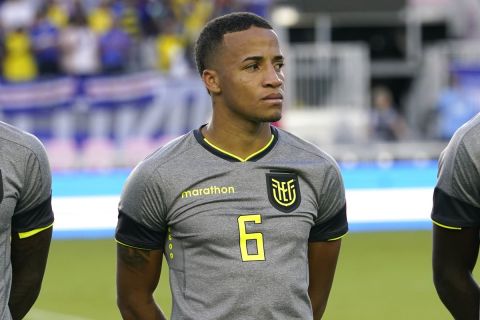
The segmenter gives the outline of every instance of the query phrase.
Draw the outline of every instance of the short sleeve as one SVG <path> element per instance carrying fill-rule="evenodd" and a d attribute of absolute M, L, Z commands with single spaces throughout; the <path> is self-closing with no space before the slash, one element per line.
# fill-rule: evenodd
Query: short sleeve
<path fill-rule="evenodd" d="M 30 147 L 25 154 L 24 171 L 22 184 L 23 183 L 15 209 L 12 218 L 12 232 L 18 232 L 21 238 L 33 235 L 52 225 L 54 220 L 53 212 L 51 204 L 51 171 L 46 152 L 39 140 L 31 136 Z"/>
<path fill-rule="evenodd" d="M 124 245 L 148 250 L 163 249 L 167 229 L 166 222 L 166 211 L 163 199 L 162 184 L 160 175 L 157 170 L 148 169 L 148 165 L 140 164 L 130 175 L 123 189 L 119 205 L 119 213 L 115 237 L 118 242 Z"/>
<path fill-rule="evenodd" d="M 309 241 L 326 241 L 338 239 L 348 232 L 348 226 L 346 210 L 346 204 L 344 184 L 338 167 L 335 162 L 327 171 L 324 178 L 324 182 L 319 200 L 319 207 L 316 219 L 309 236 Z"/>
<path fill-rule="evenodd" d="M 442 153 L 439 161 L 438 180 L 434 192 L 431 218 L 437 225 L 449 228 L 474 227 L 480 226 L 480 178 L 479 165 L 476 160 L 479 156 L 476 152 L 476 148 L 468 148 L 463 142 L 456 146 L 450 146 Z"/>

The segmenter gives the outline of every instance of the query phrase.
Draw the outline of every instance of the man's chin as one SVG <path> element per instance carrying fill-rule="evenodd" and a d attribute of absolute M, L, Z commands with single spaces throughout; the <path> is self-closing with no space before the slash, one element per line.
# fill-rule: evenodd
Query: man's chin
<path fill-rule="evenodd" d="M 268 122 L 273 123 L 271 122 L 276 122 L 280 121 L 282 117 L 282 113 L 280 112 L 278 112 L 262 119 L 262 122 Z"/>

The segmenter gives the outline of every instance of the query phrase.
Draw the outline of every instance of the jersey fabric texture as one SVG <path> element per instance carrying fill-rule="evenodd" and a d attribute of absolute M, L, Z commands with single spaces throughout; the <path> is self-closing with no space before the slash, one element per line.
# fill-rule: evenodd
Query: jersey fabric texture
<path fill-rule="evenodd" d="M 53 214 L 51 206 L 51 175 L 50 168 L 45 150 L 39 140 L 33 136 L 0 121 L 0 164 L 1 178 L 0 182 L 3 195 L 0 204 L 0 275 L 0 320 L 10 320 L 11 316 L 8 307 L 8 303 L 12 277 L 11 273 L 10 252 L 11 234 L 17 233 L 21 239 L 30 236 L 52 225 L 53 221 Z"/>
<path fill-rule="evenodd" d="M 432 213 L 432 220 L 438 225 L 446 228 L 459 229 L 463 227 L 480 227 L 480 114 L 472 119 L 457 130 L 445 150 L 441 153 L 439 161 L 438 180 L 435 188 Z"/>
<path fill-rule="evenodd" d="M 123 191 L 119 206 L 119 219 L 116 232 L 116 240 L 123 245 L 146 249 L 163 249 L 169 265 L 173 305 L 171 319 L 283 319 L 312 319 L 312 310 L 308 294 L 308 242 L 333 240 L 344 235 L 347 231 L 345 191 L 338 167 L 334 160 L 316 147 L 284 131 L 272 127 L 272 139 L 268 145 L 244 162 L 207 142 L 198 129 L 181 137 L 154 153 L 136 167 L 129 177 Z"/>

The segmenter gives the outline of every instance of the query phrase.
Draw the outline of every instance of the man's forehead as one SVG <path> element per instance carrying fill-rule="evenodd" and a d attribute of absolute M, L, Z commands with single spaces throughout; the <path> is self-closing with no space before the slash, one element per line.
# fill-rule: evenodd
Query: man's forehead
<path fill-rule="evenodd" d="M 274 51 L 276 55 L 281 55 L 277 36 L 273 29 L 269 29 L 254 27 L 249 28 L 249 29 L 237 32 L 228 33 L 224 35 L 222 49 L 227 51 L 236 55 L 261 55 L 264 50 Z"/>

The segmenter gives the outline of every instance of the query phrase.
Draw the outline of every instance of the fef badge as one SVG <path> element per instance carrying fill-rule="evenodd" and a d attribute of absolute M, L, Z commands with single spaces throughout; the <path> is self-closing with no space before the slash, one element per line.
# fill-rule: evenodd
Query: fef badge
<path fill-rule="evenodd" d="M 276 172 L 274 171 L 266 174 L 267 191 L 269 200 L 273 207 L 283 212 L 288 213 L 293 211 L 299 206 L 301 199 L 299 186 L 297 174 L 289 172 Z"/>

